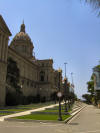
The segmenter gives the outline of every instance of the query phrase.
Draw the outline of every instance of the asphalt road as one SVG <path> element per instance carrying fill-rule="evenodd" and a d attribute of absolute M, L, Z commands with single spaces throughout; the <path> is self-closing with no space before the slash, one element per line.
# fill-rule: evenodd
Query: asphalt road
<path fill-rule="evenodd" d="M 11 122 L 3 121 L 5 122 L 0 122 L 0 133 L 100 133 L 100 109 L 98 109 L 90 105 L 89 105 L 81 111 L 73 120 L 71 120 L 69 124 L 60 124 L 44 123 L 39 123 L 23 122 Z"/>

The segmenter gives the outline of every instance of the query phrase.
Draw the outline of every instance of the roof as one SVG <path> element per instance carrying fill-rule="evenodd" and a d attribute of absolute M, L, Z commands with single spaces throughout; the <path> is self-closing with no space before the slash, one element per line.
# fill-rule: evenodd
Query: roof
<path fill-rule="evenodd" d="M 11 36 L 12 35 L 6 23 L 1 15 L 0 16 L 0 29 L 8 35 Z"/>
<path fill-rule="evenodd" d="M 11 42 L 11 45 L 18 45 L 22 44 L 18 42 L 24 42 L 30 44 L 28 45 L 32 44 L 30 45 L 34 48 L 33 44 L 30 37 L 29 36 L 25 31 L 25 24 L 21 24 L 20 31 L 21 32 L 17 33 Z"/>

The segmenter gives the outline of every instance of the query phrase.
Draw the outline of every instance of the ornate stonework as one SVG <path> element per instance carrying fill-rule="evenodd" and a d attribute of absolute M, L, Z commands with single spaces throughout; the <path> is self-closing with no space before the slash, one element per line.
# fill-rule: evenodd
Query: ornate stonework
<path fill-rule="evenodd" d="M 8 44 L 9 36 L 11 36 L 11 34 L 6 24 L 1 15 L 0 16 L 0 104 L 1 106 L 5 105 L 6 90 L 5 87 L 6 89 L 6 78 L 7 64 L 7 58 L 8 48 Z"/>
<path fill-rule="evenodd" d="M 10 46 L 12 48 L 16 51 L 21 55 L 27 57 L 29 60 L 34 59 L 36 58 L 32 55 L 34 47 L 30 37 L 29 36 L 25 31 L 25 24 L 23 23 L 20 28 L 20 32 L 16 34 L 11 43 Z"/>
<path fill-rule="evenodd" d="M 20 32 L 16 34 L 12 41 L 11 42 L 10 46 L 8 48 L 8 41 L 9 37 L 11 34 L 2 17 L 1 15 L 0 17 L 0 105 L 4 105 L 5 103 L 5 99 L 4 101 L 6 94 L 5 90 L 6 80 L 6 74 L 7 62 L 7 58 L 10 57 L 17 62 L 18 67 L 20 71 L 20 79 L 21 91 L 22 91 L 24 96 L 35 96 L 38 94 L 39 94 L 46 97 L 47 100 L 49 100 L 52 93 L 57 90 L 58 84 L 59 79 L 57 70 L 54 70 L 53 67 L 53 61 L 52 59 L 38 60 L 36 58 L 33 54 L 33 51 L 34 47 L 30 37 L 29 36 L 26 32 L 25 29 L 25 24 L 23 23 L 20 28 Z"/>

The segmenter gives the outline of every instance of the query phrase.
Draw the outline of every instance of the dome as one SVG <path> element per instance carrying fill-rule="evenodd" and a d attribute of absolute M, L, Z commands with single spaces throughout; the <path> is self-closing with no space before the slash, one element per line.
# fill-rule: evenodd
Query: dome
<path fill-rule="evenodd" d="M 23 56 L 28 58 L 31 59 L 33 58 L 33 51 L 34 47 L 30 37 L 29 36 L 25 31 L 25 24 L 23 23 L 22 25 L 21 23 L 20 32 L 16 34 L 12 41 L 11 40 L 10 47 L 12 48 L 20 54 L 23 55 Z"/>
<path fill-rule="evenodd" d="M 30 41 L 31 43 L 31 40 L 28 34 L 24 32 L 20 31 L 21 32 L 17 33 L 13 39 L 13 41 L 22 41 L 20 40 Z"/>
<path fill-rule="evenodd" d="M 25 24 L 23 23 L 20 28 L 20 32 L 16 34 L 11 43 L 19 41 L 17 42 L 21 41 L 28 42 L 31 44 L 32 44 L 31 39 L 27 33 L 25 31 Z"/>

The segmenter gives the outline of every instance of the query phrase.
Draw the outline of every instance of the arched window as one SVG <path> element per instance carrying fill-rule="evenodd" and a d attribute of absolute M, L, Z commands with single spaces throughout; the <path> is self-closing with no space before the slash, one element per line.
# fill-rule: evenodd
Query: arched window
<path fill-rule="evenodd" d="M 40 81 L 42 81 L 42 83 L 45 79 L 45 73 L 46 72 L 42 71 L 40 73 Z"/>

